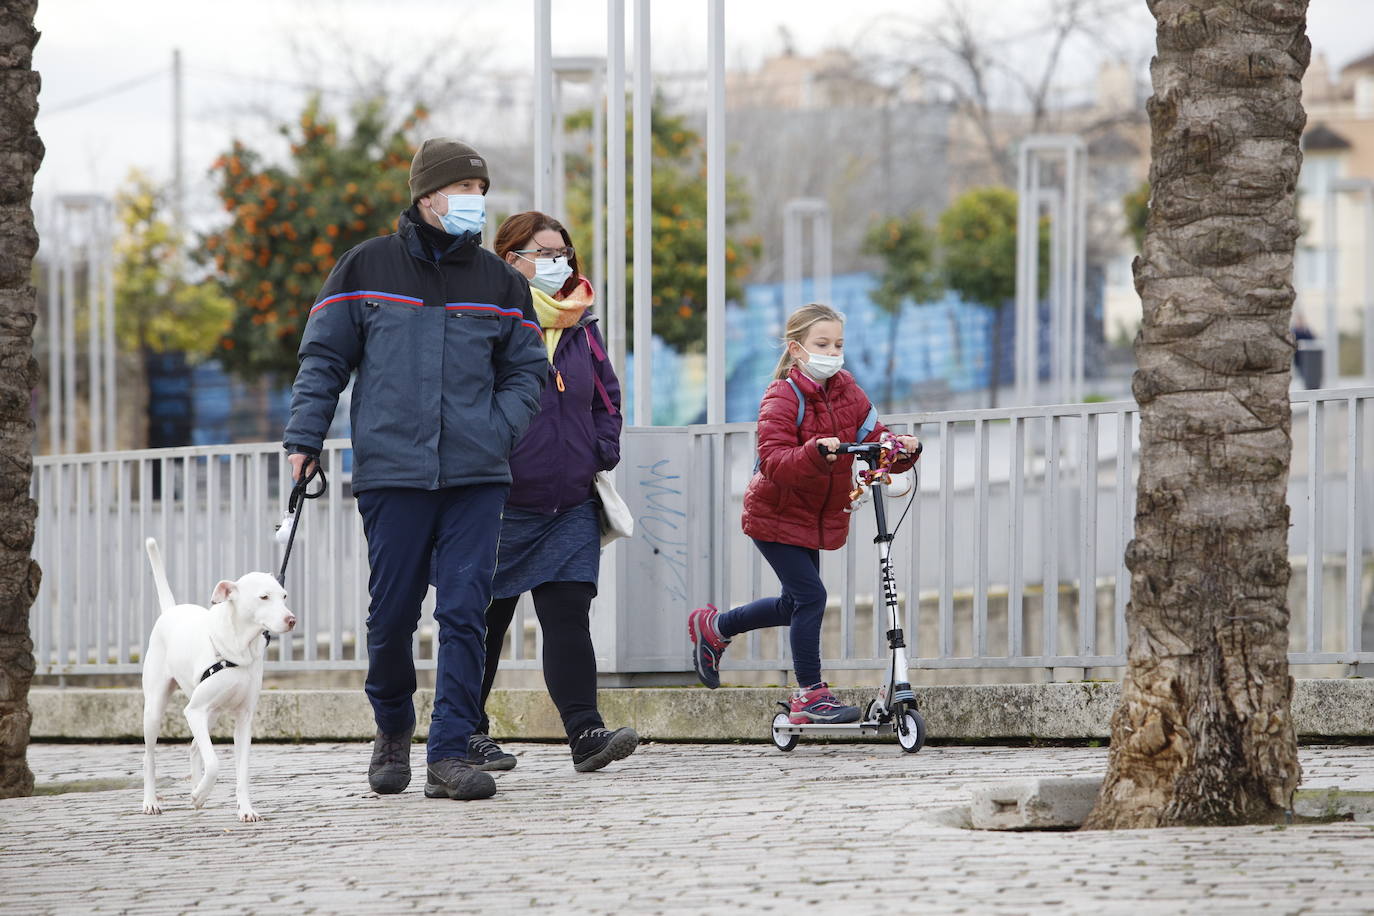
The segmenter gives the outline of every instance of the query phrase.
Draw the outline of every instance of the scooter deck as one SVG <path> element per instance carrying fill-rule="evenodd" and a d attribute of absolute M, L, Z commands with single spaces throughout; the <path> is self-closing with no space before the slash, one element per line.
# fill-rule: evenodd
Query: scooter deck
<path fill-rule="evenodd" d="M 887 735 L 895 734 L 894 722 L 881 723 L 875 722 L 837 723 L 818 723 L 775 725 L 772 730 L 779 734 L 792 734 L 802 736 L 850 736 L 848 737 Z"/>

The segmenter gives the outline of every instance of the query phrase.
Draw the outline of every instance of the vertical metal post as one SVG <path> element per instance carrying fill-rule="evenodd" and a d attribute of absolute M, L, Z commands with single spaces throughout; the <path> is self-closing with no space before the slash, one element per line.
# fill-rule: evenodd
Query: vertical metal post
<path fill-rule="evenodd" d="M 1374 181 L 1366 188 L 1365 207 L 1364 311 L 1362 374 L 1365 384 L 1374 384 Z"/>
<path fill-rule="evenodd" d="M 708 44 L 707 177 L 707 376 L 708 382 L 707 423 L 717 424 L 725 421 L 725 251 L 726 233 L 725 204 L 726 149 L 725 141 L 725 0 L 709 0 Z"/>
<path fill-rule="evenodd" d="M 184 212 L 185 194 L 183 162 L 184 158 L 184 129 L 183 74 L 180 48 L 173 50 L 172 74 L 173 158 L 173 242 L 175 253 L 174 261 L 175 278 L 178 282 L 182 277 L 184 263 L 185 221 Z"/>
<path fill-rule="evenodd" d="M 784 310 L 788 316 L 801 306 L 801 261 L 802 229 L 800 215 L 795 206 L 796 201 L 791 201 L 784 208 L 783 242 Z"/>
<path fill-rule="evenodd" d="M 564 122 L 565 118 L 564 105 L 564 83 L 555 72 L 551 92 L 551 194 L 548 212 L 561 221 L 567 218 L 566 205 L 566 172 Z"/>
<path fill-rule="evenodd" d="M 1031 398 L 1031 366 L 1035 331 L 1034 310 L 1034 247 L 1027 258 L 1027 242 L 1035 233 L 1035 202 L 1030 198 L 1029 185 L 1030 155 L 1028 146 L 1023 143 L 1018 150 L 1018 176 L 1017 195 L 1018 205 L 1015 316 L 1015 396 L 1018 404 L 1026 404 Z"/>
<path fill-rule="evenodd" d="M 49 428 L 49 454 L 60 454 L 64 452 L 64 439 L 61 425 L 63 401 L 61 351 L 63 328 L 61 301 L 62 263 L 64 256 L 64 229 L 60 207 L 54 204 L 49 207 L 50 219 L 41 243 L 47 248 L 47 265 L 48 371 L 47 387 Z"/>
<path fill-rule="evenodd" d="M 104 358 L 105 382 L 104 386 L 105 406 L 105 437 L 104 448 L 108 451 L 114 451 L 118 446 L 116 431 L 122 427 L 117 418 L 115 315 L 115 253 L 114 242 L 117 232 L 114 204 L 110 200 L 102 210 L 104 214 L 102 238 L 103 265 L 102 276 L 104 296 Z"/>
<path fill-rule="evenodd" d="M 77 361 L 76 346 L 76 303 L 74 258 L 75 252 L 71 231 L 72 222 L 64 208 L 63 228 L 65 235 L 63 244 L 62 277 L 62 329 L 64 409 L 64 435 L 66 452 L 77 451 L 76 388 Z"/>
<path fill-rule="evenodd" d="M 624 53 L 624 0 L 608 0 L 607 82 L 606 86 L 607 110 L 606 124 L 607 142 L 607 208 L 606 246 L 607 258 L 605 312 L 609 333 L 610 355 L 615 366 L 624 366 L 626 353 L 624 300 L 625 280 L 625 243 L 626 227 Z M 636 359 L 650 359 L 650 354 L 636 354 Z"/>
<path fill-rule="evenodd" d="M 651 122 L 652 84 L 649 0 L 634 0 L 634 64 L 632 128 L 633 132 L 633 295 L 635 351 L 637 355 L 634 373 L 634 422 L 640 426 L 653 425 L 652 366 L 648 357 L 652 344 L 652 164 Z"/>
<path fill-rule="evenodd" d="M 1086 288 L 1087 182 L 1087 157 L 1086 148 L 1081 139 L 1075 137 L 1071 150 L 1072 167 L 1067 174 L 1071 194 L 1066 216 L 1070 221 L 1071 256 L 1072 270 L 1069 278 L 1073 311 L 1073 327 L 1071 387 L 1070 395 L 1077 403 L 1083 400 L 1086 365 Z"/>
<path fill-rule="evenodd" d="M 1335 188 L 1328 186 L 1325 191 L 1323 209 L 1323 247 L 1326 253 L 1325 264 L 1325 282 L 1323 342 L 1321 348 L 1323 352 L 1323 385 L 1331 387 L 1330 381 L 1338 377 L 1337 355 L 1339 348 L 1337 314 L 1339 246 L 1337 240 L 1337 193 Z"/>
<path fill-rule="evenodd" d="M 816 301 L 833 306 L 831 281 L 833 273 L 832 259 L 833 241 L 831 215 L 828 205 L 823 204 L 813 223 L 813 242 L 815 254 L 813 264 Z"/>
<path fill-rule="evenodd" d="M 535 38 L 534 56 L 535 78 L 533 142 L 534 155 L 533 198 L 534 209 L 547 212 L 552 200 L 552 173 L 551 134 L 553 102 L 552 97 L 552 82 L 551 0 L 534 0 Z"/>
<path fill-rule="evenodd" d="M 593 103 L 593 118 L 592 129 L 593 147 L 591 213 L 593 240 L 593 254 L 590 265 L 592 273 L 591 279 L 596 295 L 596 301 L 604 303 L 606 291 L 606 265 L 605 198 L 605 104 L 606 76 L 603 64 L 594 79 L 592 95 Z M 618 370 L 624 363 L 616 363 Z"/>
<path fill-rule="evenodd" d="M 91 205 L 85 209 L 86 227 L 84 248 L 86 273 L 84 290 L 87 308 L 88 418 L 89 439 L 88 450 L 93 452 L 100 451 L 103 442 L 102 391 L 103 374 L 101 364 L 102 345 L 101 322 L 103 293 L 101 276 L 103 272 L 100 249 L 99 206 Z"/>

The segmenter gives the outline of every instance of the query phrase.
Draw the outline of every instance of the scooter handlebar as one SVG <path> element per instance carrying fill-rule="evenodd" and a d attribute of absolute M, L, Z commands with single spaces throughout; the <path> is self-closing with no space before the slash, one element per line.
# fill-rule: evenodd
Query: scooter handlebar
<path fill-rule="evenodd" d="M 818 443 L 818 449 L 823 455 L 840 454 L 870 455 L 876 457 L 883 446 L 881 442 L 848 443 L 841 443 L 835 448 L 828 448 Z M 915 455 L 919 456 L 923 450 L 923 445 L 918 444 Z"/>

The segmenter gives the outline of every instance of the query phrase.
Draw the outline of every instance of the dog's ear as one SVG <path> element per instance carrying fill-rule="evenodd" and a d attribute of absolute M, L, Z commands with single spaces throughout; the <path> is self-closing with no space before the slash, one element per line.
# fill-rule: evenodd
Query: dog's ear
<path fill-rule="evenodd" d="M 235 600 L 238 596 L 238 588 L 235 582 L 227 580 L 221 580 L 215 587 L 212 593 L 211 600 L 211 604 Z"/>

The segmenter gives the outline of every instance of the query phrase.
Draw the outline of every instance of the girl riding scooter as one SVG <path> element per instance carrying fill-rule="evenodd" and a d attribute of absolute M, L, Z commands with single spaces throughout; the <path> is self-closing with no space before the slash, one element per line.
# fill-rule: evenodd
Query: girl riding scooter
<path fill-rule="evenodd" d="M 760 599 L 722 613 L 712 605 L 692 611 L 688 623 L 697 674 L 707 688 L 719 687 L 719 659 L 734 635 L 763 627 L 788 626 L 798 687 L 788 702 L 792 724 L 857 722 L 860 710 L 838 702 L 821 676 L 820 637 L 827 592 L 820 576 L 820 551 L 842 548 L 848 537 L 852 456 L 833 454 L 842 441 L 876 441 L 887 431 L 851 374 L 843 370 L 843 315 L 823 304 L 809 304 L 791 314 L 786 325 L 783 354 L 761 404 L 758 425 L 758 467 L 745 493 L 742 526 L 777 575 L 782 587 L 781 596 Z M 915 463 L 920 442 L 913 436 L 897 436 L 901 452 L 891 471 L 905 471 Z"/>

